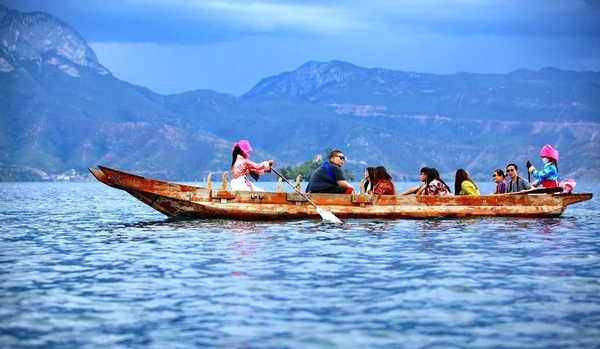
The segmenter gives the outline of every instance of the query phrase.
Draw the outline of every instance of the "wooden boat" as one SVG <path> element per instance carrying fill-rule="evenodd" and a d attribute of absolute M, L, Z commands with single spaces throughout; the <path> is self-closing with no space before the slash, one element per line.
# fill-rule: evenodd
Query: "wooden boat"
<path fill-rule="evenodd" d="M 123 190 L 154 209 L 170 217 L 210 218 L 245 220 L 287 220 L 320 218 L 315 208 L 302 196 L 297 193 L 285 193 L 280 188 L 278 192 L 227 191 L 226 172 L 219 189 L 213 189 L 209 174 L 206 187 L 187 185 L 151 179 L 105 167 L 99 166 L 100 170 L 90 169 L 93 175 L 101 182 L 114 188 Z M 567 205 L 592 199 L 593 193 L 574 194 L 570 193 L 558 195 L 546 194 L 510 195 L 456 196 L 391 196 L 358 194 L 354 195 L 328 194 L 307 194 L 316 205 L 342 219 L 359 218 L 411 219 L 466 217 L 496 217 L 500 216 L 521 217 L 559 217 L 565 210 Z"/>

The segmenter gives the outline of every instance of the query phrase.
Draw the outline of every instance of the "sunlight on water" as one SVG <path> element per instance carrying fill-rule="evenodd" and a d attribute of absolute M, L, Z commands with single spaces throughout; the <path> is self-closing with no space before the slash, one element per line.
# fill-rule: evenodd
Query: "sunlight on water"
<path fill-rule="evenodd" d="M 0 193 L 5 200 L 0 208 L 0 339 L 1 347 L 122 347 L 139 346 L 156 348 L 205 346 L 214 347 L 431 347 L 596 347 L 600 341 L 600 226 L 598 198 L 569 207 L 561 219 L 504 219 L 500 218 L 416 221 L 350 220 L 337 227 L 314 220 L 287 222 L 254 222 L 211 220 L 170 220 L 124 193 L 97 183 L 1 183 Z M 596 192 L 600 185 L 578 184 L 578 192 Z M 276 183 L 262 183 L 266 189 L 276 188 Z M 485 192 L 494 188 L 484 185 Z"/>

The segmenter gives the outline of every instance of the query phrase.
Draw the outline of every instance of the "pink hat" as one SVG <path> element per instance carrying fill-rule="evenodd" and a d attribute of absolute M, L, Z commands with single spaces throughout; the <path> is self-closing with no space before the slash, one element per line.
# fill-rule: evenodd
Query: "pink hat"
<path fill-rule="evenodd" d="M 553 149 L 549 144 L 546 144 L 542 149 L 540 153 L 540 157 L 544 157 L 551 158 L 557 161 L 558 163 L 559 158 L 559 154 L 557 150 Z"/>
<path fill-rule="evenodd" d="M 236 147 L 237 145 L 245 155 L 249 155 L 252 150 L 252 149 L 249 142 L 246 140 L 240 140 L 240 141 L 234 144 L 232 149 L 232 153 L 233 153 Z"/>

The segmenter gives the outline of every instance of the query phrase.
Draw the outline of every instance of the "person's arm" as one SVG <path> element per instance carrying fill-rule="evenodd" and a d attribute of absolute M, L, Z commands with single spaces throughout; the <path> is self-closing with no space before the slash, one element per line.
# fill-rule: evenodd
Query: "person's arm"
<path fill-rule="evenodd" d="M 532 176 L 536 178 L 537 179 L 543 179 L 551 176 L 555 174 L 554 166 L 548 166 L 544 167 L 544 169 L 540 171 L 535 170 L 535 169 L 532 165 L 532 169 L 530 169 Z"/>
<path fill-rule="evenodd" d="M 273 163 L 274 163 L 273 160 L 266 161 L 259 163 L 252 162 L 251 160 L 247 159 L 246 158 L 245 165 L 246 169 L 247 169 L 258 174 L 259 175 L 263 175 L 265 171 L 266 172 L 270 172 L 270 169 Z"/>
<path fill-rule="evenodd" d="M 347 181 L 343 180 L 338 180 L 337 183 L 338 186 L 344 188 L 350 188 L 354 190 L 354 187 L 350 185 Z"/>
<path fill-rule="evenodd" d="M 425 185 L 424 185 L 420 187 L 416 194 L 417 195 L 425 195 L 425 191 L 427 186 Z"/>
<path fill-rule="evenodd" d="M 421 186 L 419 186 L 408 189 L 399 195 L 408 195 L 415 194 L 419 191 L 420 187 Z"/>

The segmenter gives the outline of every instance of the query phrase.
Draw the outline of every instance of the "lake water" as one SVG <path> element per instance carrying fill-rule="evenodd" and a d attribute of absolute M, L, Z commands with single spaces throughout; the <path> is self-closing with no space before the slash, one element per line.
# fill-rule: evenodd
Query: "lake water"
<path fill-rule="evenodd" d="M 569 207 L 560 219 L 495 218 L 410 221 L 350 220 L 339 226 L 323 224 L 320 220 L 285 222 L 251 222 L 211 220 L 172 221 L 125 193 L 97 183 L 0 183 L 0 348 L 43 347 L 180 348 L 197 347 L 264 348 L 492 348 L 600 348 L 600 225 L 598 197 Z M 575 191 L 598 193 L 599 184 L 579 183 Z M 486 182 L 481 192 L 492 192 L 493 185 Z M 407 189 L 411 184 L 397 183 L 398 190 Z M 269 189 L 274 183 L 263 183 Z"/>

